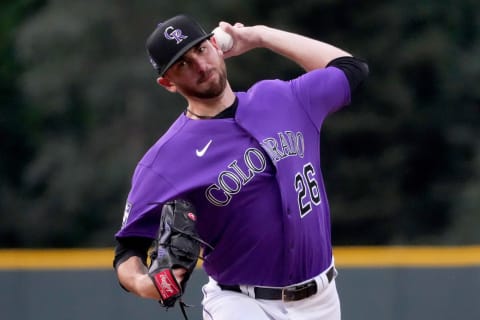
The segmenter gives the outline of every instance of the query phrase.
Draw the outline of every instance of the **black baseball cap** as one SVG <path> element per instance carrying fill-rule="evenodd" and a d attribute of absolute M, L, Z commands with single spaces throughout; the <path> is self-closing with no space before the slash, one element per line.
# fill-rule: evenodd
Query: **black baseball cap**
<path fill-rule="evenodd" d="M 161 76 L 184 54 L 190 49 L 202 41 L 211 37 L 213 33 L 206 33 L 199 23 L 187 15 L 182 14 L 173 17 L 163 22 L 159 23 L 155 30 L 151 33 L 146 42 L 146 48 L 153 66 Z"/>

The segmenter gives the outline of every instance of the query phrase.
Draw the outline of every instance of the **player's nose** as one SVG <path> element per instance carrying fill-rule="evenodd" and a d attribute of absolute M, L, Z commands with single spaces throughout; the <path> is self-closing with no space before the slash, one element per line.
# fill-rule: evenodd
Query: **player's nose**
<path fill-rule="evenodd" d="M 198 57 L 194 59 L 193 63 L 194 67 L 197 72 L 205 72 L 207 69 L 208 71 L 208 64 L 206 60 L 201 58 L 198 58 Z"/>

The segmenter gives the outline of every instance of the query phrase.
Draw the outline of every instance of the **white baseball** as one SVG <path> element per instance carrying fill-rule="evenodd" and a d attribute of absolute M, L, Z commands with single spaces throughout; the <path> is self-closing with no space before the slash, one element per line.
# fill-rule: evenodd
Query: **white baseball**
<path fill-rule="evenodd" d="M 216 27 L 213 31 L 216 41 L 220 49 L 224 52 L 226 52 L 230 50 L 233 46 L 233 39 L 230 34 L 229 34 L 219 27 Z"/>

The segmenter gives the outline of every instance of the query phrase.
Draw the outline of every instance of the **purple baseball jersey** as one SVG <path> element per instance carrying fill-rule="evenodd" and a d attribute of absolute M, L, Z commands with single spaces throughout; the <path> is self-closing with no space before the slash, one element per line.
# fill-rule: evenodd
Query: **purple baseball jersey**
<path fill-rule="evenodd" d="M 238 106 L 235 118 L 200 120 L 192 120 L 182 114 L 140 161 L 134 174 L 121 229 L 117 232 L 116 237 L 138 236 L 156 238 L 162 204 L 171 199 L 183 198 L 192 202 L 197 210 L 198 231 L 201 237 L 215 249 L 205 249 L 204 268 L 207 274 L 221 284 L 245 284 L 267 286 L 284 286 L 303 281 L 318 275 L 330 265 L 332 257 L 329 208 L 320 167 L 320 129 L 326 115 L 351 102 L 349 85 L 343 71 L 330 67 L 309 72 L 291 81 L 269 80 L 258 82 L 246 92 L 237 92 Z"/>

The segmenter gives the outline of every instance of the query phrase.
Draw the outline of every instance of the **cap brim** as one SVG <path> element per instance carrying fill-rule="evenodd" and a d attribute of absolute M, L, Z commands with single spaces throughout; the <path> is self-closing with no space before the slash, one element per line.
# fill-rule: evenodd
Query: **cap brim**
<path fill-rule="evenodd" d="M 159 72 L 159 76 L 163 76 L 166 71 L 182 56 L 189 50 L 196 45 L 205 40 L 212 37 L 214 33 L 210 33 L 197 39 L 186 46 L 176 53 L 172 58 L 169 63 L 164 66 Z"/>

